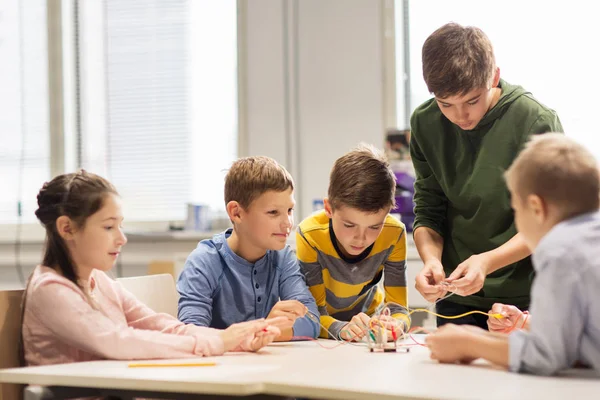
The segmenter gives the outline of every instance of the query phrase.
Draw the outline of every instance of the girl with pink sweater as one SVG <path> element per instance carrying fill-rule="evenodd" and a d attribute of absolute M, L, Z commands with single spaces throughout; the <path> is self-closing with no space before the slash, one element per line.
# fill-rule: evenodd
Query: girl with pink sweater
<path fill-rule="evenodd" d="M 37 197 L 38 202 L 37 217 L 46 229 L 46 247 L 42 264 L 36 267 L 27 285 L 23 308 L 23 325 L 22 329 L 24 357 L 27 365 L 41 365 L 104 359 L 149 359 L 195 357 L 220 355 L 228 351 L 255 351 L 270 343 L 281 331 L 270 323 L 278 321 L 257 320 L 236 324 L 224 330 L 199 327 L 182 323 L 170 315 L 156 313 L 140 302 L 117 282 L 104 273 L 113 267 L 122 248 L 127 242 L 121 226 L 123 219 L 120 200 L 114 187 L 105 178 L 83 171 L 61 175 L 44 184 Z"/>

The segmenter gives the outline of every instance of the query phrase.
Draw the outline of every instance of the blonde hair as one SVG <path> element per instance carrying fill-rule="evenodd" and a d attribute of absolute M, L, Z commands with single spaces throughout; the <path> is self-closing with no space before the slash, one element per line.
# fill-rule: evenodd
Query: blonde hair
<path fill-rule="evenodd" d="M 265 156 L 255 156 L 242 158 L 234 162 L 227 174 L 225 180 L 224 200 L 226 205 L 231 201 L 237 201 L 242 207 L 247 209 L 256 198 L 268 191 L 282 192 L 288 189 L 294 189 L 294 184 L 293 179 L 287 170 L 273 159 Z"/>
<path fill-rule="evenodd" d="M 359 146 L 336 160 L 331 171 L 328 192 L 328 199 L 334 209 L 346 206 L 366 212 L 377 212 L 385 208 L 391 208 L 395 206 L 395 192 L 396 184 L 395 177 L 386 158 L 382 152 L 367 144 L 360 144 Z"/>
<path fill-rule="evenodd" d="M 597 161 L 587 149 L 573 140 L 559 133 L 549 133 L 533 137 L 526 145 L 524 149 L 505 173 L 505 178 L 512 193 L 523 199 L 532 194 L 537 195 L 545 201 L 562 209 L 561 218 L 565 219 L 578 215 L 598 210 L 600 203 L 600 178 Z"/>

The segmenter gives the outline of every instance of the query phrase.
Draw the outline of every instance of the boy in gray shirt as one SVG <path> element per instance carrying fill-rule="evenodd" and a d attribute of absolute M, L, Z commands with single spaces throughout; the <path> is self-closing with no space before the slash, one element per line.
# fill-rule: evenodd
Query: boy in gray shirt
<path fill-rule="evenodd" d="M 447 325 L 427 337 L 426 342 L 431 352 L 431 358 L 447 363 L 459 362 L 468 363 L 480 357 L 505 367 L 511 371 L 544 375 L 551 375 L 581 363 L 600 373 L 600 299 L 594 294 L 600 286 L 600 216 L 599 209 L 600 181 L 597 161 L 584 147 L 559 134 L 549 134 L 533 138 L 504 175 L 511 194 L 517 228 L 533 251 L 533 263 L 536 273 L 531 295 L 531 318 L 513 306 L 494 304 L 488 324 L 491 333 L 478 328 Z M 499 313 L 505 318 L 496 318 Z"/>

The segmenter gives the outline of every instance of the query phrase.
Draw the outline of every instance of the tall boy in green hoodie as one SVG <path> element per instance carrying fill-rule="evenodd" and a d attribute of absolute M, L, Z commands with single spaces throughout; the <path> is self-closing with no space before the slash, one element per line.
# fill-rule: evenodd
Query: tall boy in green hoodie
<path fill-rule="evenodd" d="M 451 23 L 441 27 L 428 37 L 422 49 L 423 73 L 428 89 L 434 96 L 416 109 L 411 118 L 411 134 L 410 153 L 416 171 L 414 240 L 424 265 L 416 280 L 416 288 L 430 302 L 446 296 L 448 288 L 456 294 L 436 304 L 437 312 L 443 315 L 456 315 L 475 310 L 486 312 L 496 303 L 512 304 L 522 309 L 528 309 L 533 272 L 529 256 L 531 252 L 516 229 L 508 191 L 503 180 L 503 172 L 509 167 L 531 135 L 549 132 L 564 132 L 556 113 L 536 100 L 520 86 L 513 86 L 500 79 L 500 71 L 496 64 L 491 42 L 480 29 Z M 476 325 L 487 330 L 487 315 L 471 314 L 452 323 Z M 438 326 L 448 321 L 438 317 Z"/>

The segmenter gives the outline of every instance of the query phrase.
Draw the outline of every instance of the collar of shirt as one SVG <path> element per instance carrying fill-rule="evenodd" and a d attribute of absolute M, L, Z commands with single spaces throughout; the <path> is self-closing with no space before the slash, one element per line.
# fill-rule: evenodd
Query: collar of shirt
<path fill-rule="evenodd" d="M 259 268 L 267 263 L 271 252 L 269 251 L 260 259 L 253 263 L 250 262 L 238 255 L 232 250 L 228 244 L 226 239 L 232 234 L 232 229 L 230 228 L 226 230 L 226 231 L 215 236 L 213 240 L 221 256 L 232 261 L 234 265 L 242 268 L 246 268 L 250 270 L 254 267 Z"/>

